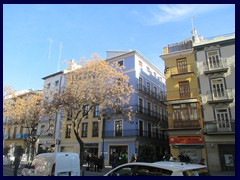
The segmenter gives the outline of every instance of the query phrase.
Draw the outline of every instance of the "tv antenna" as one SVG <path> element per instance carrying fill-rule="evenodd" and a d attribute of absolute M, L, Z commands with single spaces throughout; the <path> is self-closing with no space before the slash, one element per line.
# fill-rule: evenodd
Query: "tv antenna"
<path fill-rule="evenodd" d="M 59 65 L 61 57 L 61 53 L 62 49 L 63 45 L 62 47 L 62 43 L 61 41 L 60 46 L 59 58 L 58 62 L 57 73 L 59 70 Z"/>

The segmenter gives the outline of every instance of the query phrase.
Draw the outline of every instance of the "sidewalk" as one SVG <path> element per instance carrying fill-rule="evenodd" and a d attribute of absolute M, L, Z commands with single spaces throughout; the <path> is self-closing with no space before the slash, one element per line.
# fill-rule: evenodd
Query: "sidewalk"
<path fill-rule="evenodd" d="M 84 165 L 83 170 L 81 172 L 81 176 L 103 176 L 104 175 L 111 170 L 111 166 L 104 166 L 106 167 L 102 169 L 101 172 L 96 172 L 93 170 L 88 170 L 87 172 L 86 167 L 86 165 Z"/>

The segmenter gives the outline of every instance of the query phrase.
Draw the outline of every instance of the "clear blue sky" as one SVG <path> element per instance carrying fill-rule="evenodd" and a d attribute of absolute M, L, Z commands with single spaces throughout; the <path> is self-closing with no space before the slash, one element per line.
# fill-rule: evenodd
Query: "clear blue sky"
<path fill-rule="evenodd" d="M 83 56 L 88 59 L 94 52 L 98 54 L 105 60 L 107 50 L 137 50 L 158 68 L 163 72 L 164 64 L 162 60 L 159 56 L 163 53 L 163 48 L 169 44 L 176 43 L 191 37 L 192 22 L 191 19 L 194 15 L 193 21 L 193 25 L 199 34 L 206 38 L 231 33 L 235 31 L 235 5 L 199 4 L 170 5 L 162 4 L 144 4 L 110 5 L 106 4 L 92 5 L 83 4 L 77 5 L 54 5 L 46 4 L 32 5 L 22 4 L 18 5 L 10 4 L 3 4 L 3 86 L 11 85 L 16 90 L 20 90 L 32 88 L 36 90 L 43 88 L 43 77 L 57 72 L 59 62 L 59 70 L 64 70 L 67 66 L 64 62 L 74 58 L 76 62 Z M 61 52 L 61 57 L 59 58 L 61 41 L 63 45 Z M 51 48 L 50 52 L 50 40 L 52 39 Z"/>

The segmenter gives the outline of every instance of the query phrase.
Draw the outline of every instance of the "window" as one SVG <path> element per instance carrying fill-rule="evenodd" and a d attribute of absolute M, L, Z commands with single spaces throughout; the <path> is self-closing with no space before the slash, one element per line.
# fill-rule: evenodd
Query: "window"
<path fill-rule="evenodd" d="M 139 90 L 142 90 L 142 79 L 143 78 L 139 77 Z"/>
<path fill-rule="evenodd" d="M 87 137 L 88 123 L 82 123 L 82 137 Z"/>
<path fill-rule="evenodd" d="M 155 78 L 157 78 L 156 72 L 153 73 Z"/>
<path fill-rule="evenodd" d="M 139 112 L 142 113 L 143 113 L 143 99 L 139 98 Z"/>
<path fill-rule="evenodd" d="M 153 91 L 155 98 L 157 95 L 157 87 L 154 86 Z"/>
<path fill-rule="evenodd" d="M 46 125 L 41 125 L 40 130 L 40 134 L 42 134 L 44 132 L 45 126 Z"/>
<path fill-rule="evenodd" d="M 51 85 L 51 83 L 47 83 L 46 88 L 49 89 Z"/>
<path fill-rule="evenodd" d="M 218 68 L 222 66 L 220 60 L 219 55 L 219 51 L 217 50 L 213 50 L 215 51 L 211 51 L 207 52 L 208 65 L 209 69 L 213 69 Z"/>
<path fill-rule="evenodd" d="M 88 116 L 89 106 L 87 105 L 83 107 L 83 116 Z"/>
<path fill-rule="evenodd" d="M 177 67 L 179 75 L 180 74 L 188 72 L 187 71 L 187 62 L 186 58 L 182 59 L 178 59 L 177 62 Z"/>
<path fill-rule="evenodd" d="M 223 78 L 220 78 L 216 79 L 212 79 L 211 81 L 212 89 L 213 99 L 218 99 L 224 97 L 225 97 L 225 88 Z"/>
<path fill-rule="evenodd" d="M 94 108 L 94 117 L 99 117 L 100 115 L 100 109 L 99 105 L 96 105 Z"/>
<path fill-rule="evenodd" d="M 66 127 L 66 133 L 65 138 L 71 138 L 71 127 L 72 125 L 71 124 L 67 124 Z"/>
<path fill-rule="evenodd" d="M 147 72 L 150 73 L 151 73 L 151 71 L 149 67 L 147 67 Z"/>
<path fill-rule="evenodd" d="M 149 82 L 147 82 L 147 93 L 150 94 L 150 87 L 151 87 Z"/>
<path fill-rule="evenodd" d="M 115 121 L 115 136 L 122 136 L 122 120 L 117 120 L 119 121 Z"/>
<path fill-rule="evenodd" d="M 55 86 L 59 86 L 59 80 L 58 80 L 56 81 L 55 82 Z"/>
<path fill-rule="evenodd" d="M 141 62 L 139 59 L 139 67 L 142 68 L 143 66 L 142 60 Z"/>
<path fill-rule="evenodd" d="M 144 132 L 143 125 L 143 121 L 141 120 L 139 120 L 139 136 L 143 137 L 141 136 L 143 136 L 143 130 Z"/>
<path fill-rule="evenodd" d="M 99 129 L 99 123 L 97 122 L 93 122 L 92 127 L 93 125 L 92 137 L 98 137 Z"/>
<path fill-rule="evenodd" d="M 69 110 L 67 114 L 67 121 L 72 120 L 72 110 Z"/>
<path fill-rule="evenodd" d="M 123 60 L 121 60 L 117 62 L 120 67 L 123 66 Z"/>
<path fill-rule="evenodd" d="M 13 138 L 16 138 L 17 128 L 18 127 L 14 127 Z"/>
<path fill-rule="evenodd" d="M 169 170 L 156 167 L 146 166 L 142 165 L 138 165 L 136 169 L 136 176 L 169 176 L 173 173 L 171 172 L 173 171 Z"/>
<path fill-rule="evenodd" d="M 158 115 L 158 106 L 156 105 L 154 105 L 154 117 L 157 117 Z"/>
<path fill-rule="evenodd" d="M 182 81 L 184 82 L 179 82 L 179 87 L 180 99 L 186 99 L 190 98 L 190 93 L 189 82 L 187 81 Z"/>
<path fill-rule="evenodd" d="M 230 121 L 228 110 L 227 108 L 220 108 L 215 110 L 216 115 L 217 127 L 219 131 L 222 131 L 231 130 L 231 126 Z"/>
<path fill-rule="evenodd" d="M 147 102 L 147 114 L 150 115 L 151 115 L 151 103 L 149 102 Z"/>
<path fill-rule="evenodd" d="M 122 168 L 117 169 L 110 174 L 108 175 L 111 176 L 133 176 L 134 167 L 136 166 L 123 166 L 125 167 L 120 167 Z"/>
<path fill-rule="evenodd" d="M 173 108 L 173 119 L 174 121 L 187 120 L 198 120 L 197 105 L 196 103 L 191 103 L 189 104 L 174 105 Z"/>
<path fill-rule="evenodd" d="M 148 137 L 150 137 L 151 139 L 152 135 L 152 127 L 151 123 L 146 124 L 148 125 Z"/>

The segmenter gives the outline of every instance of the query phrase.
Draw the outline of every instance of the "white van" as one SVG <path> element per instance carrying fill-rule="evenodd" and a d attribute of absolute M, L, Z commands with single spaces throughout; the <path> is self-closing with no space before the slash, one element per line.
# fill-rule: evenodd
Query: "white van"
<path fill-rule="evenodd" d="M 80 163 L 79 156 L 77 153 L 67 152 L 59 152 L 55 153 L 43 153 L 36 156 L 32 162 L 30 167 L 22 169 L 22 175 L 25 176 L 80 176 Z"/>

